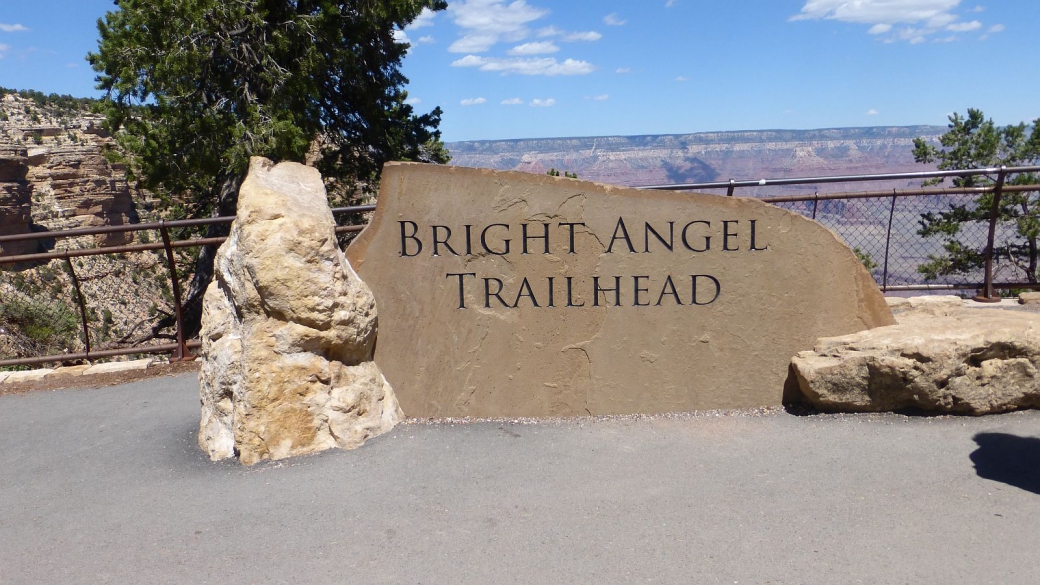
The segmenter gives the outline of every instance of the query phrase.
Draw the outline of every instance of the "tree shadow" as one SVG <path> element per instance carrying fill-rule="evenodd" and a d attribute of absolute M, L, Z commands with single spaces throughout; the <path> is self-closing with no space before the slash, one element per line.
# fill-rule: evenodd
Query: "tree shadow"
<path fill-rule="evenodd" d="M 978 445 L 978 449 L 971 453 L 970 458 L 979 477 L 1004 483 L 1040 495 L 1040 438 L 1030 437 L 1021 437 L 1004 433 L 979 433 L 974 436 L 974 440 Z"/>

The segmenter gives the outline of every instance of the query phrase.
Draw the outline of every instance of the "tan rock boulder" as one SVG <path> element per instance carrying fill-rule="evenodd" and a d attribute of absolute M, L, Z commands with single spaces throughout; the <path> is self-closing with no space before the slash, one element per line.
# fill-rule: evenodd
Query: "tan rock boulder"
<path fill-rule="evenodd" d="M 215 460 L 238 455 L 244 464 L 334 448 L 354 448 L 391 429 L 402 416 L 395 394 L 372 359 L 376 329 L 376 307 L 372 294 L 351 269 L 337 243 L 333 219 L 320 175 L 315 169 L 294 163 L 273 164 L 266 159 L 254 158 L 239 194 L 237 216 L 228 239 L 218 252 L 214 280 L 206 292 L 202 322 L 201 415 L 199 444 Z"/>
<path fill-rule="evenodd" d="M 859 412 L 893 411 L 906 409 L 940 413 L 985 414 L 1040 407 L 1040 315 L 996 309 L 964 309 L 945 316 L 922 314 L 901 316 L 899 324 L 837 337 L 819 339 L 814 350 L 800 352 L 792 361 L 799 388 L 804 396 L 817 408 L 830 411 Z"/>
<path fill-rule="evenodd" d="M 1028 292 L 1024 292 L 1019 294 L 1018 299 L 1019 304 L 1029 304 L 1040 303 L 1040 292 L 1032 291 Z"/>

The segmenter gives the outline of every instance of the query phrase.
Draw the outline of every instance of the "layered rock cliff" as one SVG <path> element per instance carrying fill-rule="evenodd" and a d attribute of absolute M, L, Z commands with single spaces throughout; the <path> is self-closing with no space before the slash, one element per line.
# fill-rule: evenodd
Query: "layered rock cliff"
<path fill-rule="evenodd" d="M 719 132 L 673 135 L 618 136 L 571 138 L 457 142 L 447 144 L 454 165 L 543 173 L 552 168 L 574 172 L 582 179 L 630 186 L 716 181 L 734 179 L 798 177 L 926 170 L 924 166 L 915 163 L 912 156 L 913 138 L 937 139 L 947 128 L 932 126 L 827 129 Z"/>
<path fill-rule="evenodd" d="M 28 170 L 27 152 L 25 148 L 9 144 L 0 145 L 0 236 L 26 233 L 30 231 L 31 217 L 31 188 L 26 178 Z M 29 253 L 35 248 L 35 244 L 28 242 L 14 242 L 6 244 L 0 243 L 0 254 L 20 254 Z"/>
<path fill-rule="evenodd" d="M 16 94 L 6 94 L 0 101 L 0 234 L 6 235 L 41 230 L 49 231 L 132 223 L 138 222 L 134 193 L 126 181 L 124 168 L 105 159 L 103 148 L 111 139 L 102 128 L 102 119 L 86 110 L 64 108 L 24 98 Z M 129 243 L 133 236 L 129 234 L 106 234 L 92 238 L 97 245 L 105 246 Z M 37 247 L 34 242 L 0 244 L 0 254 L 17 254 L 33 252 Z"/>

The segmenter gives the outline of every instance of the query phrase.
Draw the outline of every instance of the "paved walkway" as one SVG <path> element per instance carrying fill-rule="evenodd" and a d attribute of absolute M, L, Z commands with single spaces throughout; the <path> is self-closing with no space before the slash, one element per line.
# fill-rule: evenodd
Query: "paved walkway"
<path fill-rule="evenodd" d="M 11 583 L 861 583 L 1039 583 L 1040 572 L 1040 412 L 978 418 L 908 418 L 897 416 L 710 415 L 537 423 L 408 424 L 354 452 L 333 452 L 245 469 L 232 462 L 210 463 L 194 445 L 198 413 L 197 383 L 191 375 L 155 379 L 117 387 L 1 396 L 0 406 L 0 582 Z"/>

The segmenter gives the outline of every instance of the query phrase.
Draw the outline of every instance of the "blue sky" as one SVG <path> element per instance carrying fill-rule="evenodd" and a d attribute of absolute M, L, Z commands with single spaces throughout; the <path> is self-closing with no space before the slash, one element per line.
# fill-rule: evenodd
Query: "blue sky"
<path fill-rule="evenodd" d="M 439 105 L 445 111 L 442 126 L 445 141 L 492 139 L 888 125 L 945 124 L 948 113 L 977 107 L 1003 125 L 1040 118 L 1040 79 L 1035 75 L 1040 47 L 1033 36 L 1040 24 L 1040 1 L 967 2 L 959 0 L 510 0 L 462 0 L 449 3 L 449 10 L 425 15 L 400 34 L 413 44 L 403 66 L 416 109 L 425 111 Z M 0 0 L 0 86 L 95 97 L 93 73 L 83 56 L 96 46 L 96 20 L 113 7 L 111 0 Z"/>

